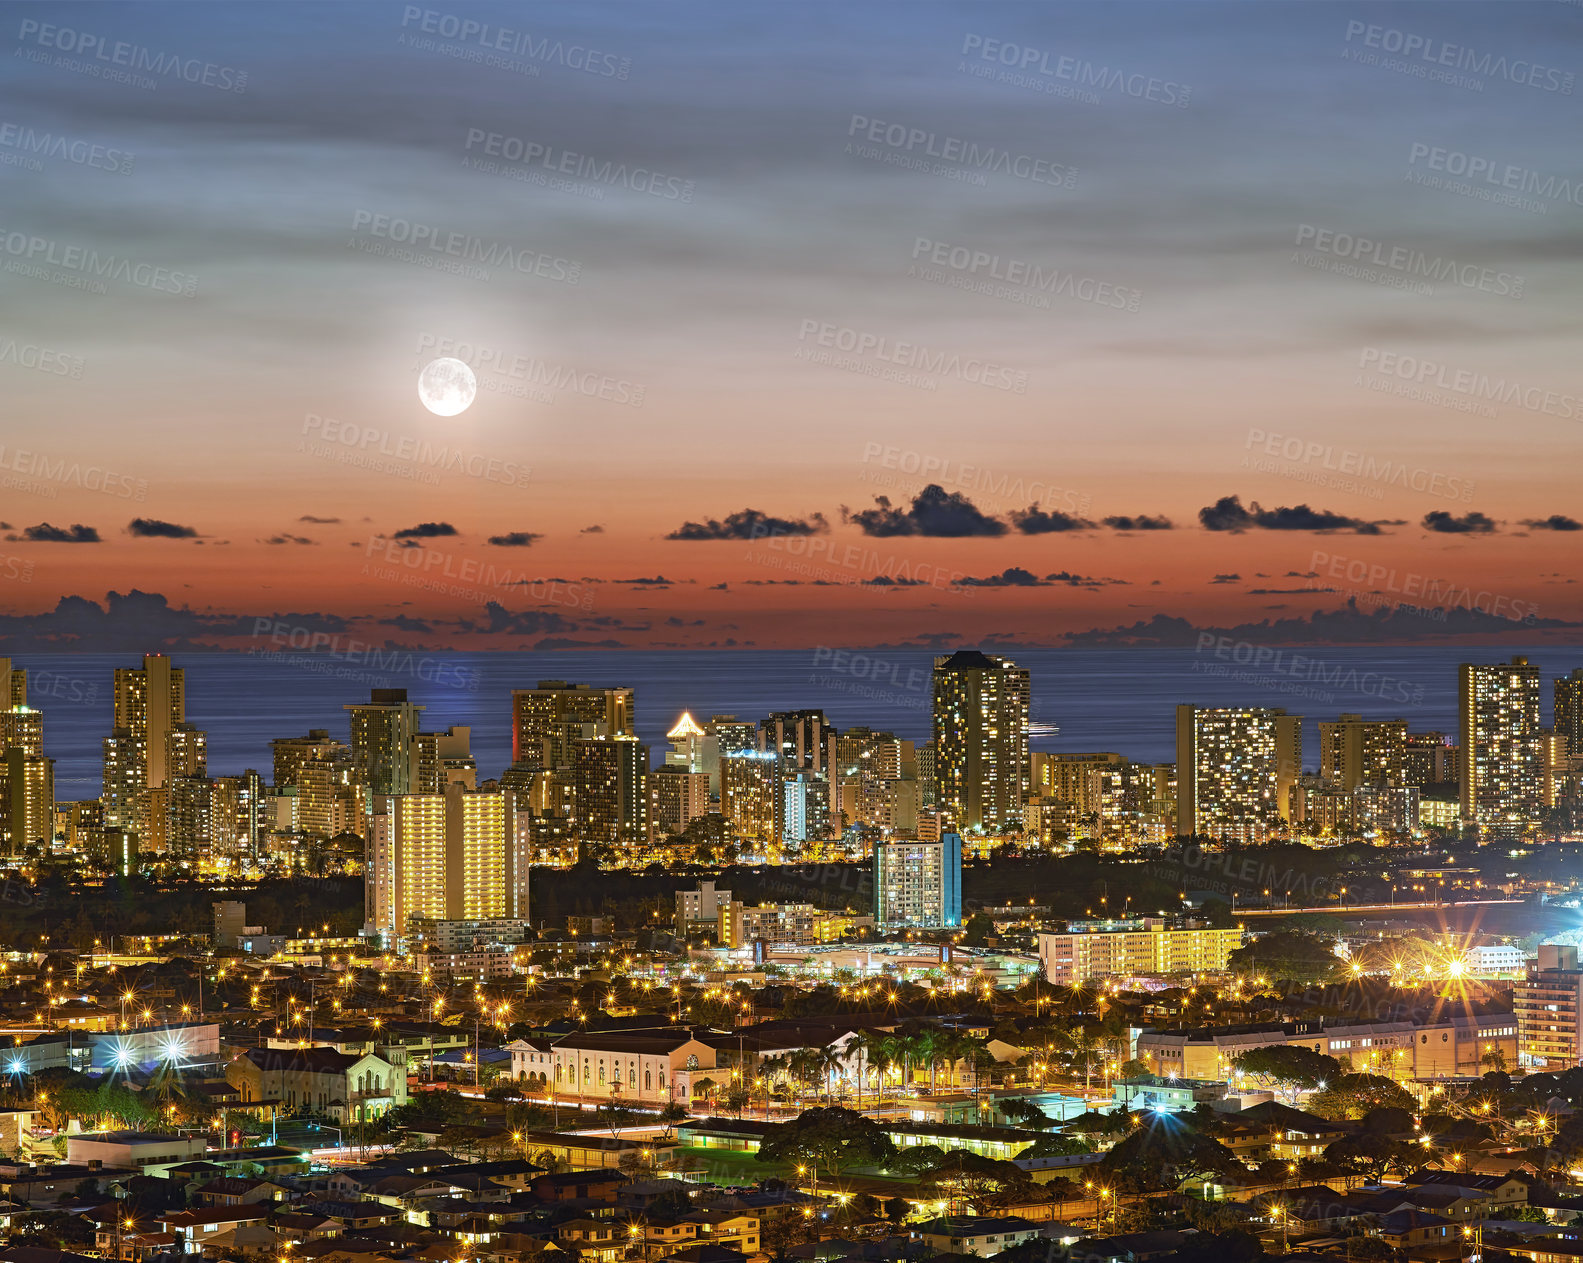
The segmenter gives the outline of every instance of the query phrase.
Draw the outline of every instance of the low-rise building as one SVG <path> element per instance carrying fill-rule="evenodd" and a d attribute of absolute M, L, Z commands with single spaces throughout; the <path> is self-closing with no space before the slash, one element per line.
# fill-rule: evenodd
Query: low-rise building
<path fill-rule="evenodd" d="M 343 1122 L 372 1120 L 407 1099 L 407 1075 L 376 1054 L 341 1053 L 325 1048 L 311 1047 L 296 1049 L 252 1048 L 226 1066 L 226 1081 L 238 1090 L 244 1102 L 273 1102 L 284 1108 L 332 1117 Z"/>
<path fill-rule="evenodd" d="M 135 1168 L 149 1174 L 162 1174 L 168 1167 L 203 1157 L 207 1149 L 203 1135 L 176 1135 L 127 1131 L 108 1131 L 68 1135 L 66 1156 L 68 1163 L 85 1165 L 96 1164 L 103 1168 Z"/>
<path fill-rule="evenodd" d="M 1065 933 L 1041 933 L 1038 937 L 1040 962 L 1047 982 L 1072 987 L 1091 980 L 1111 977 L 1185 975 L 1225 972 L 1230 952 L 1242 945 L 1242 930 L 1203 927 L 1170 928 L 1162 918 L 1144 918 L 1134 921 L 1070 925 Z"/>
<path fill-rule="evenodd" d="M 715 1050 L 695 1037 L 690 1030 L 677 1027 L 617 1032 L 580 1032 L 562 1037 L 554 1043 L 554 1083 L 557 1094 L 602 1100 L 614 1099 L 662 1104 L 673 1100 L 688 1101 L 694 1093 L 694 1084 L 717 1068 Z"/>

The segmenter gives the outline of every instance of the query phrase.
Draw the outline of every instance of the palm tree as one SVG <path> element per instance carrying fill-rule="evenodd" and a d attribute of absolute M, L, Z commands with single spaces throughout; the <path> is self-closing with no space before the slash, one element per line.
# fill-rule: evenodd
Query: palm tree
<path fill-rule="evenodd" d="M 927 1063 L 929 1071 L 931 1094 L 935 1088 L 937 1064 L 940 1056 L 944 1032 L 934 1028 L 925 1028 L 910 1037 L 920 1064 Z"/>
<path fill-rule="evenodd" d="M 880 1065 L 881 1083 L 883 1078 L 883 1066 L 888 1053 L 886 1037 L 882 1034 L 868 1031 L 859 1031 L 852 1043 L 859 1057 L 858 1092 L 858 1109 L 862 1108 L 864 1080 L 867 1071 L 876 1065 Z"/>

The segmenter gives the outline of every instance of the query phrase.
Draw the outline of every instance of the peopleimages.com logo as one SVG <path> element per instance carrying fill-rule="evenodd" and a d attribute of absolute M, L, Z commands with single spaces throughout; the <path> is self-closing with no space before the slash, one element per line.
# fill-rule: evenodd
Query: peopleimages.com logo
<path fill-rule="evenodd" d="M 630 75 L 631 59 L 581 44 L 535 35 L 531 32 L 503 27 L 450 13 L 408 5 L 404 7 L 401 25 L 404 29 L 470 46 L 486 53 L 493 53 L 566 68 L 599 77 L 626 80 Z"/>
<path fill-rule="evenodd" d="M 65 66 L 111 80 L 126 78 L 140 86 L 157 87 L 161 78 L 238 93 L 245 91 L 248 73 L 236 68 L 183 57 L 123 41 L 108 41 L 105 36 L 26 18 L 19 23 L 18 42 L 63 55 L 55 59 Z M 39 60 L 38 55 L 30 55 L 29 60 Z"/>
<path fill-rule="evenodd" d="M 895 122 L 854 114 L 850 118 L 848 134 L 878 148 L 920 160 L 931 159 L 968 171 L 1004 175 L 1069 189 L 1076 186 L 1077 168 L 1045 158 L 1024 154 Z M 858 156 L 874 156 L 860 152 Z"/>
<path fill-rule="evenodd" d="M 1577 396 L 1526 384 L 1508 378 L 1456 367 L 1409 354 L 1369 347 L 1361 351 L 1359 368 L 1419 389 L 1443 391 L 1472 400 L 1514 407 L 1563 419 L 1576 420 L 1583 415 L 1583 399 Z"/>

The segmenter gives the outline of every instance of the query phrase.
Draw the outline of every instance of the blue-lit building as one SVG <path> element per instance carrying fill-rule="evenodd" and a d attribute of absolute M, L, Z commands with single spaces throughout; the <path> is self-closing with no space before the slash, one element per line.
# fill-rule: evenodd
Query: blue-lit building
<path fill-rule="evenodd" d="M 875 918 L 880 928 L 943 928 L 961 925 L 961 837 L 953 832 L 943 834 L 939 842 L 901 841 L 877 844 L 874 855 Z"/>
<path fill-rule="evenodd" d="M 214 1023 L 191 1022 L 115 1032 L 97 1032 L 90 1034 L 89 1073 L 107 1071 L 146 1072 L 168 1066 L 178 1069 L 208 1068 L 220 1065 L 219 1026 Z"/>

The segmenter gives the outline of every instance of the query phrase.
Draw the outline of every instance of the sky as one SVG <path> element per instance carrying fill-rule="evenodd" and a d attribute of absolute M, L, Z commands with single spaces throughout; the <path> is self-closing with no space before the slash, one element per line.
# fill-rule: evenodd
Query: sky
<path fill-rule="evenodd" d="M 0 635 L 14 648 L 236 647 L 310 634 L 446 648 L 1191 643 L 1205 633 L 1294 643 L 1572 640 L 1579 625 L 1583 170 L 1577 162 L 1583 7 L 1573 3 L 1321 4 L 174 4 L 0 4 Z M 442 356 L 470 365 L 477 397 L 459 416 L 435 416 L 418 397 L 419 370 Z"/>

